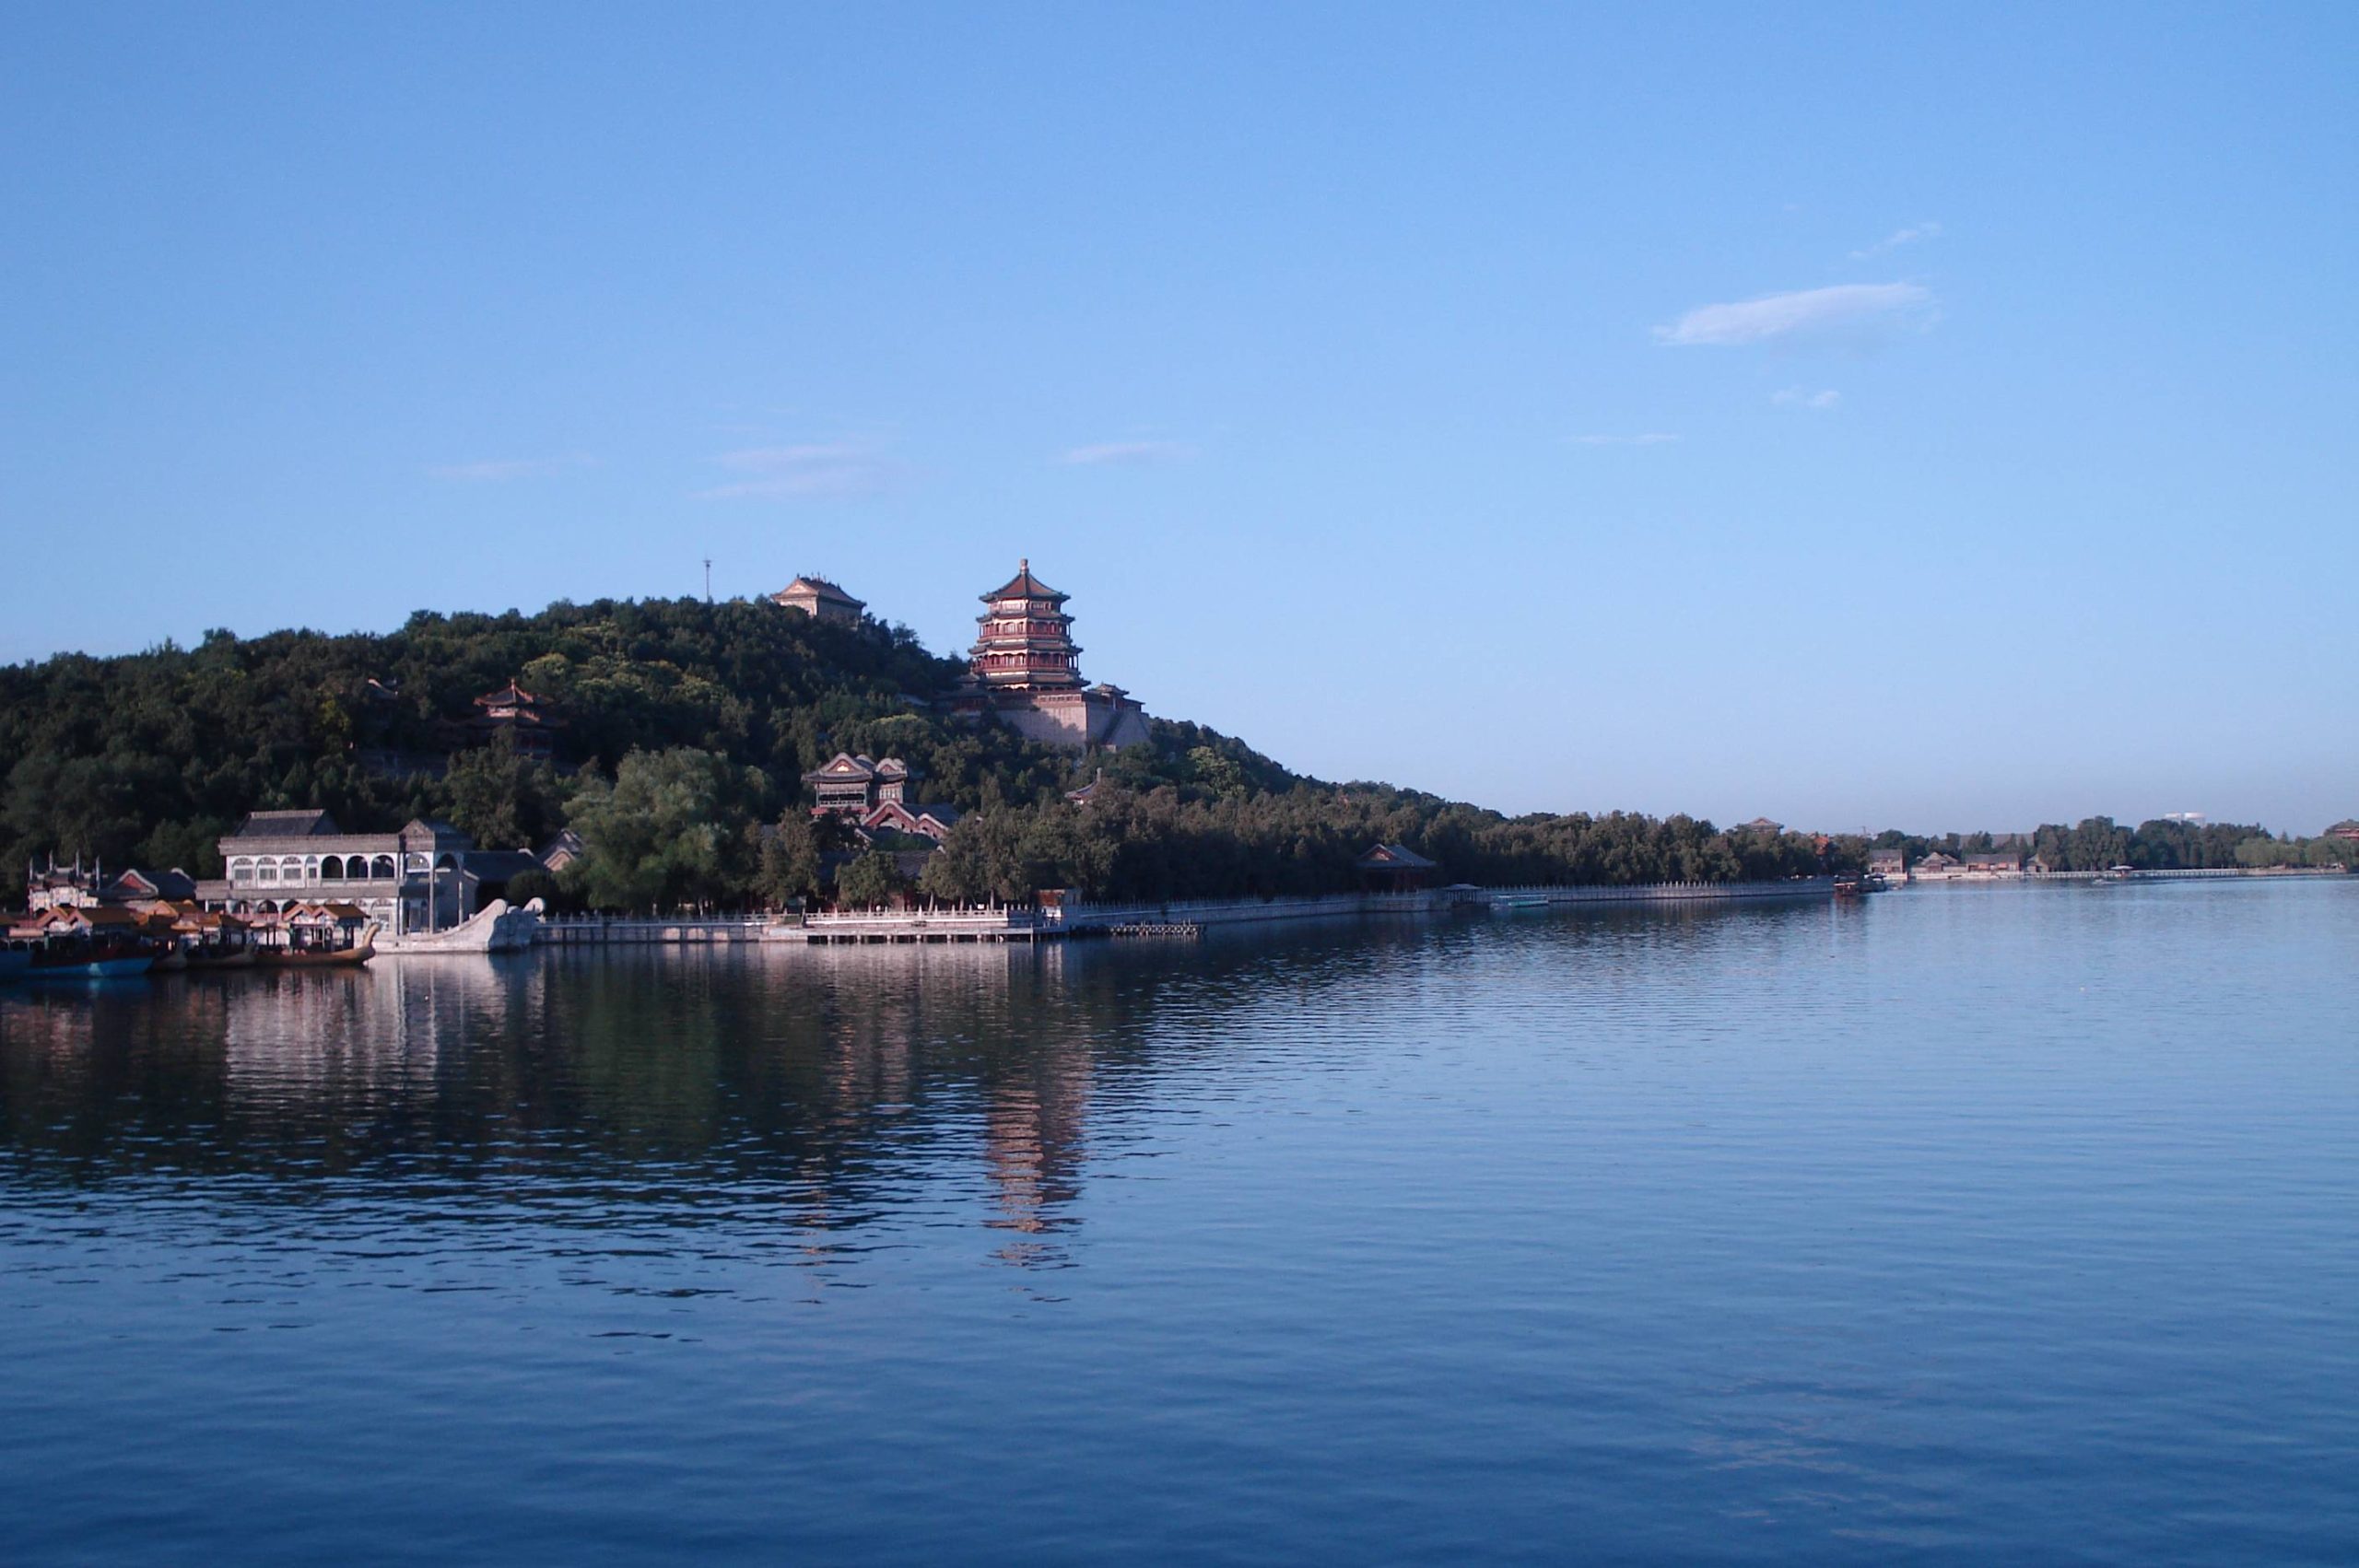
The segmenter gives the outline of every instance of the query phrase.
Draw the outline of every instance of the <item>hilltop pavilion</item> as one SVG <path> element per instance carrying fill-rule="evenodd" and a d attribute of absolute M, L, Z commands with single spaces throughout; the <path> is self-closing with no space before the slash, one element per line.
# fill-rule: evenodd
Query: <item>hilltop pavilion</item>
<path fill-rule="evenodd" d="M 770 597 L 772 602 L 788 608 L 797 609 L 815 619 L 847 625 L 858 625 L 866 605 L 827 579 L 804 574 Z"/>

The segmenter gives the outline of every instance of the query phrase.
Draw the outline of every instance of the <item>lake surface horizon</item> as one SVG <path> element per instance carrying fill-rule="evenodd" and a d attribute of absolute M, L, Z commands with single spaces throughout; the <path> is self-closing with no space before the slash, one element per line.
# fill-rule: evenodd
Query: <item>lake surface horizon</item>
<path fill-rule="evenodd" d="M 2359 1555 L 2359 888 L 2343 881 L 1908 889 L 1852 905 L 1630 907 L 1211 933 L 1202 943 L 601 950 L 0 990 L 1 1492 L 11 1562 L 858 1561 L 865 1562 L 2345 1562 Z"/>

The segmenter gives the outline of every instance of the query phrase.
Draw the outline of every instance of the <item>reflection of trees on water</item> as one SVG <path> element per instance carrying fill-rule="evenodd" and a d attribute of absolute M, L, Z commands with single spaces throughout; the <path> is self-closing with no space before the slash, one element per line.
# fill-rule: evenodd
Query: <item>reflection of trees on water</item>
<path fill-rule="evenodd" d="M 0 993 L 0 1193 L 16 1185 L 263 1176 L 229 1188 L 241 1201 L 306 1201 L 323 1190 L 501 1223 L 522 1212 L 559 1223 L 685 1225 L 756 1211 L 820 1250 L 894 1214 L 976 1201 L 1011 1262 L 1052 1262 L 1080 1195 L 1092 1145 L 1120 1144 L 1124 1118 L 1169 1107 L 1214 1071 L 1221 1093 L 1250 1093 L 1253 1054 L 1235 1050 L 1240 1028 L 1344 1054 L 1397 1047 L 1400 1013 L 1430 1004 L 1492 1014 L 1533 1001 L 1583 970 L 1608 1002 L 1625 987 L 1662 1006 L 1670 970 L 1699 985 L 1722 967 L 1662 962 L 1726 925 L 1778 919 L 1800 940 L 1825 927 L 1825 913 L 1672 909 L 1531 920 L 1259 932 L 1170 949 L 1117 944 L 751 951 L 651 948 L 378 963 L 362 969 L 245 973 Z"/>
<path fill-rule="evenodd" d="M 263 1175 L 276 1179 L 241 1197 L 300 1200 L 320 1182 L 362 1182 L 371 1193 L 474 1188 L 562 1202 L 587 1191 L 672 1208 L 687 1223 L 713 1203 L 742 1213 L 749 1199 L 775 1206 L 782 1224 L 817 1233 L 856 1227 L 922 1195 L 972 1181 L 1016 1262 L 1040 1261 L 1079 1189 L 1091 1082 L 1101 1054 L 1144 1068 L 1144 1041 L 1167 965 L 1097 950 L 1078 958 L 1061 947 L 745 953 L 661 949 L 375 964 L 364 969 L 182 977 L 120 988 L 24 991 L 0 1001 L 0 1183 Z"/>

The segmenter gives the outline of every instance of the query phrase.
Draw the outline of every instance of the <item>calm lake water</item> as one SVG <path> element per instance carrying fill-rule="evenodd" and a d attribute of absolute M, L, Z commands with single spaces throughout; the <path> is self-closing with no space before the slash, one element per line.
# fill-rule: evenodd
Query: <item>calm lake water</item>
<path fill-rule="evenodd" d="M 2359 884 L 1907 889 L 1859 907 L 1553 914 L 1071 948 L 579 953 L 0 992 L 0 1558 L 13 1564 L 505 1562 L 2353 1562 L 2359 1533 Z"/>

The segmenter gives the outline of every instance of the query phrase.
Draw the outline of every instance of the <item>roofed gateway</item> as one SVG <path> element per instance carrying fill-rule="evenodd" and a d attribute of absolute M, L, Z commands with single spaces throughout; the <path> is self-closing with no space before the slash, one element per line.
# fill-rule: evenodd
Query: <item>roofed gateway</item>
<path fill-rule="evenodd" d="M 1085 687 L 1078 665 L 1079 648 L 1069 635 L 1073 617 L 1062 610 L 1070 596 L 1050 587 L 1033 573 L 1027 558 L 1008 583 L 980 597 L 987 609 L 979 618 L 980 635 L 970 652 L 969 669 L 945 704 L 954 714 L 976 721 L 995 720 L 1039 743 L 1074 749 L 1110 748 L 1142 743 L 1149 739 L 1145 710 L 1120 687 L 1104 684 Z"/>

